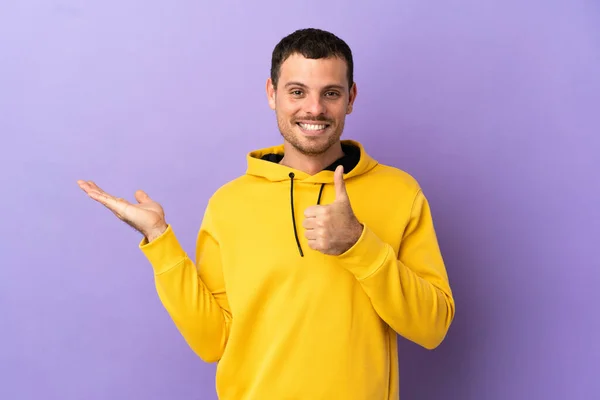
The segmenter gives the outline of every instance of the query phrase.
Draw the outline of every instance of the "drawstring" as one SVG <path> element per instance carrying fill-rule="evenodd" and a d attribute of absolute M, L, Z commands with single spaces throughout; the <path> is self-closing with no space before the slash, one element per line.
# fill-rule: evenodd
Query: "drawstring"
<path fill-rule="evenodd" d="M 290 172 L 289 176 L 291 181 L 290 192 L 291 206 L 291 210 L 293 226 L 296 241 L 301 257 L 303 257 L 303 253 L 298 236 L 297 231 L 295 217 L 294 209 L 293 192 L 293 180 L 294 176 L 295 176 L 293 172 Z"/>
<path fill-rule="evenodd" d="M 325 185 L 324 182 L 321 186 L 319 193 L 318 199 L 317 201 L 317 205 L 320 205 L 322 192 L 323 192 L 323 189 Z"/>
<path fill-rule="evenodd" d="M 295 238 L 300 255 L 302 257 L 304 256 L 302 248 L 298 236 L 295 218 L 294 205 L 294 199 L 293 195 L 294 181 L 295 174 L 292 172 L 289 173 L 290 181 L 290 192 L 291 210 L 292 220 Z M 317 201 L 317 205 L 320 205 L 322 193 L 325 185 L 323 182 L 320 189 Z"/>

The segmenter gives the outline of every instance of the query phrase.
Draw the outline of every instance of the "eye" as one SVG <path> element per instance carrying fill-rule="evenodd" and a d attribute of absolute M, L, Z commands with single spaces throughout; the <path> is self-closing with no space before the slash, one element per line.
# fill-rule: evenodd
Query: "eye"
<path fill-rule="evenodd" d="M 325 93 L 326 97 L 338 97 L 339 95 L 340 94 L 334 91 L 330 91 Z"/>
<path fill-rule="evenodd" d="M 297 97 L 302 95 L 304 93 L 300 90 L 294 90 L 290 92 L 292 96 L 296 96 Z"/>

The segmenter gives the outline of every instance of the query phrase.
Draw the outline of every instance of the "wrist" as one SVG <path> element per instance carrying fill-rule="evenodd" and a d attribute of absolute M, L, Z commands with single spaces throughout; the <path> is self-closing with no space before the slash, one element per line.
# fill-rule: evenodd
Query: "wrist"
<path fill-rule="evenodd" d="M 150 231 L 144 234 L 148 242 L 151 242 L 159 237 L 167 230 L 168 224 L 165 223 L 167 222 L 164 222 L 154 228 Z"/>
<path fill-rule="evenodd" d="M 347 251 L 339 256 L 338 259 L 343 267 L 353 274 L 359 281 L 361 281 L 372 275 L 378 269 L 382 266 L 388 257 L 391 261 L 395 256 L 392 247 L 381 239 L 365 224 L 361 236 L 355 244 Z"/>
<path fill-rule="evenodd" d="M 353 244 L 354 244 L 359 240 L 363 233 L 364 227 L 364 225 L 357 220 L 355 220 L 355 222 L 354 226 L 355 226 L 354 230 L 354 234 L 353 239 L 354 239 Z"/>
<path fill-rule="evenodd" d="M 347 251 L 354 246 L 355 246 L 358 241 L 361 237 L 363 233 L 364 227 L 358 220 L 355 220 L 350 230 L 351 234 L 345 250 L 344 252 Z"/>

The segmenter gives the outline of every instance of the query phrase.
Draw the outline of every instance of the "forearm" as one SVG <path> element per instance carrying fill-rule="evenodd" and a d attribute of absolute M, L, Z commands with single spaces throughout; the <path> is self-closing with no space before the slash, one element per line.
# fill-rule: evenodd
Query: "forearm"
<path fill-rule="evenodd" d="M 393 248 L 379 239 L 369 228 L 365 227 L 362 237 L 354 248 L 340 258 L 346 268 L 353 273 L 363 289 L 370 299 L 376 312 L 390 327 L 400 335 L 428 349 L 433 349 L 441 343 L 447 332 L 454 316 L 454 301 L 447 281 L 444 277 L 443 265 L 440 258 L 433 253 L 430 260 L 424 259 L 423 263 L 431 262 L 429 266 L 421 265 L 421 275 L 417 273 L 396 258 Z"/>
<path fill-rule="evenodd" d="M 170 227 L 161 236 L 156 238 L 151 243 L 143 242 L 141 248 L 151 263 L 154 270 L 156 290 L 163 305 L 187 343 L 199 357 L 208 362 L 218 361 L 222 355 L 228 335 L 231 317 L 219 304 L 215 296 L 220 294 L 211 292 L 203 281 L 199 278 L 196 267 L 193 262 L 182 249 Z"/>
<path fill-rule="evenodd" d="M 162 273 L 155 275 L 156 290 L 161 301 L 176 326 L 188 344 L 198 356 L 207 362 L 214 362 L 219 360 L 224 350 L 228 335 L 231 318 L 229 314 L 222 309 L 216 300 L 214 294 L 210 292 L 198 277 L 196 268 L 192 261 L 186 257 L 175 266 Z"/>

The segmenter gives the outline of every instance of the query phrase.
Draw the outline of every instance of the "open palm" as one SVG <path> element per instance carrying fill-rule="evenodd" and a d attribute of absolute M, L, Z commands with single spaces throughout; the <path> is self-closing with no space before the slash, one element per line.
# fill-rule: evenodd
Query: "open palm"
<path fill-rule="evenodd" d="M 91 198 L 102 204 L 115 214 L 118 218 L 125 222 L 144 235 L 150 240 L 160 235 L 166 228 L 165 216 L 164 211 L 161 205 L 153 200 L 144 192 L 140 190 L 135 192 L 135 198 L 138 203 L 132 203 L 122 198 L 117 198 L 107 193 L 92 181 L 79 180 L 77 182 L 81 189 Z"/>

